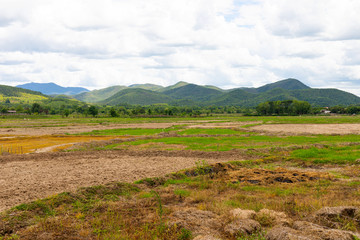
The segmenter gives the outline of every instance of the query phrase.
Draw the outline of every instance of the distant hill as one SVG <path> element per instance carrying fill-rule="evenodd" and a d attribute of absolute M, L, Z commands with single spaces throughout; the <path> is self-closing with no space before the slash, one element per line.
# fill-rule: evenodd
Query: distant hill
<path fill-rule="evenodd" d="M 193 84 L 186 84 L 186 85 L 168 90 L 163 92 L 162 93 L 172 98 L 177 99 L 185 99 L 192 100 L 198 102 L 203 102 L 208 101 L 222 94 L 222 92 L 221 91 L 206 87 Z"/>
<path fill-rule="evenodd" d="M 98 103 L 112 105 L 125 104 L 123 103 L 138 105 L 149 105 L 159 103 L 168 103 L 172 101 L 173 101 L 173 99 L 161 93 L 156 92 L 139 88 L 128 88 L 119 92 L 107 99 L 100 102 Z"/>
<path fill-rule="evenodd" d="M 174 89 L 188 85 L 189 83 L 181 81 L 173 85 L 166 87 L 165 87 L 161 90 L 159 91 L 163 92 Z"/>
<path fill-rule="evenodd" d="M 114 86 L 110 87 L 98 90 L 94 90 L 90 92 L 86 92 L 75 95 L 74 98 L 84 102 L 93 103 L 100 102 L 108 98 L 109 98 L 117 93 L 122 90 L 127 89 L 127 87 L 125 86 Z"/>
<path fill-rule="evenodd" d="M 313 89 L 296 79 L 290 78 L 256 88 L 241 88 L 226 90 L 221 89 L 214 86 L 202 86 L 185 82 L 179 82 L 171 86 L 165 87 L 153 84 L 135 84 L 128 87 L 124 86 L 116 86 L 75 95 L 74 98 L 86 102 L 113 105 L 122 104 L 126 103 L 131 104 L 147 105 L 161 103 L 179 106 L 207 105 L 224 106 L 238 105 L 245 107 L 255 107 L 260 103 L 268 101 L 287 100 L 296 100 L 307 101 L 314 106 L 324 106 L 345 105 L 360 104 L 360 98 L 350 93 L 336 89 Z"/>
<path fill-rule="evenodd" d="M 4 85 L 0 85 L 0 98 L 1 102 L 5 102 L 8 98 L 11 103 L 29 103 L 29 104 L 34 102 L 44 100 L 49 98 L 45 95 L 40 92 L 38 92 L 26 89 L 15 87 L 8 86 Z"/>
<path fill-rule="evenodd" d="M 226 93 L 224 93 L 216 98 L 215 98 L 208 104 L 213 105 L 218 105 L 222 106 L 246 104 L 244 105 L 249 106 L 254 105 L 251 103 L 252 99 L 256 97 L 257 95 L 253 93 L 248 92 L 242 89 L 236 89 Z"/>
<path fill-rule="evenodd" d="M 127 87 L 128 86 L 119 86 L 121 85 L 116 86 L 112 86 L 107 88 L 96 90 L 95 90 L 88 92 L 81 93 L 74 96 L 74 98 L 85 102 L 91 103 L 95 103 L 103 101 L 108 98 L 125 89 L 132 88 L 134 89 L 137 88 L 154 91 L 160 91 L 165 87 L 159 86 L 161 85 L 149 84 L 134 84 Z"/>
<path fill-rule="evenodd" d="M 260 92 L 265 92 L 274 89 L 279 88 L 287 90 L 295 90 L 306 89 L 310 89 L 310 87 L 304 84 L 300 81 L 296 79 L 288 78 L 290 79 L 287 79 L 275 82 L 276 83 L 267 84 L 261 87 L 257 88 L 257 92 L 262 93 Z"/>
<path fill-rule="evenodd" d="M 258 88 L 239 88 L 241 89 L 248 92 L 253 93 L 260 93 L 268 91 L 274 89 L 279 88 L 289 90 L 295 90 L 306 89 L 310 89 L 310 87 L 304 84 L 300 81 L 296 79 L 291 78 L 283 80 L 273 83 L 267 84 Z"/>
<path fill-rule="evenodd" d="M 297 99 L 303 101 L 308 101 L 309 103 L 321 106 L 325 106 L 346 105 L 353 105 L 360 104 L 360 99 L 359 97 L 355 95 L 341 90 L 335 89 L 302 89 L 304 90 L 290 91 L 292 96 L 293 96 Z"/>
<path fill-rule="evenodd" d="M 145 84 L 134 84 L 129 86 L 129 88 L 139 88 L 147 90 L 156 91 L 160 91 L 165 87 L 158 85 L 152 84 L 148 84 L 149 83 Z"/>
<path fill-rule="evenodd" d="M 67 95 L 73 95 L 78 94 L 84 92 L 89 92 L 89 90 L 84 88 L 78 87 L 63 87 L 58 85 L 54 83 L 25 83 L 27 84 L 18 85 L 17 87 L 31 90 L 40 92 L 47 95 L 58 95 L 62 94 Z"/>
<path fill-rule="evenodd" d="M 23 94 L 28 94 L 42 96 L 46 97 L 45 95 L 40 92 L 30 90 L 22 88 L 9 86 L 5 85 L 0 85 L 0 94 L 5 97 L 18 97 L 22 95 Z"/>
<path fill-rule="evenodd" d="M 242 89 L 237 89 L 230 92 L 226 93 L 210 102 L 211 104 L 224 106 L 229 105 L 238 105 L 246 107 L 254 107 L 263 102 L 269 101 L 273 101 L 294 100 L 306 101 L 315 106 L 325 107 L 326 106 L 345 105 L 360 104 L 360 98 L 353 94 L 336 89 L 311 89 L 288 90 L 279 88 L 275 88 L 261 93 L 254 93 L 248 92 Z"/>

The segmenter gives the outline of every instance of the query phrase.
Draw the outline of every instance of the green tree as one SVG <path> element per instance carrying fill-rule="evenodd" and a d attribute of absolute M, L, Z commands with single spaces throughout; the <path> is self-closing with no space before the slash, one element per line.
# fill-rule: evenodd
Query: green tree
<path fill-rule="evenodd" d="M 69 109 L 65 109 L 67 110 L 64 110 L 63 115 L 64 113 L 65 117 L 67 117 L 71 114 L 70 113 Z"/>
<path fill-rule="evenodd" d="M 119 116 L 115 109 L 113 108 L 111 108 L 110 111 L 110 116 L 113 117 L 118 117 Z"/>
<path fill-rule="evenodd" d="M 88 112 L 89 110 L 89 114 L 91 114 L 94 118 L 97 114 L 98 116 L 98 110 L 95 106 L 91 106 L 90 108 L 89 106 Z"/>
<path fill-rule="evenodd" d="M 309 114 L 311 111 L 311 106 L 308 102 L 304 101 L 289 100 L 286 100 L 282 101 L 273 101 L 262 103 L 259 104 L 256 108 L 257 113 L 260 115 L 296 115 Z"/>
<path fill-rule="evenodd" d="M 24 110 L 24 109 L 22 105 L 18 105 L 15 110 L 18 112 L 23 112 Z"/>
<path fill-rule="evenodd" d="M 41 107 L 39 103 L 33 103 L 31 108 L 31 112 L 34 113 L 40 113 L 41 111 Z"/>

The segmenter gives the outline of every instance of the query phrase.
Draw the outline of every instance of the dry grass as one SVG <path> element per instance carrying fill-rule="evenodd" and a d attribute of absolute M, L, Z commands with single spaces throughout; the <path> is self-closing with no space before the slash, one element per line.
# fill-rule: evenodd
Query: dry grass
<path fill-rule="evenodd" d="M 229 175 L 242 174 L 238 170 L 244 168 L 234 165 L 228 165 L 219 169 L 219 165 L 211 166 L 202 161 L 192 170 L 183 171 L 164 178 L 145 179 L 133 185 L 119 183 L 81 189 L 76 193 L 66 193 L 54 196 L 28 204 L 23 204 L 4 214 L 0 219 L 0 239 L 11 239 L 12 234 L 23 239 L 34 239 L 40 236 L 47 239 L 178 239 L 189 239 L 197 233 L 195 229 L 185 229 L 181 227 L 167 224 L 174 212 L 184 209 L 195 208 L 206 211 L 211 211 L 219 216 L 222 222 L 230 222 L 229 211 L 235 208 L 250 209 L 258 211 L 264 208 L 284 212 L 293 220 L 305 219 L 315 211 L 325 206 L 333 206 L 348 205 L 360 207 L 360 186 L 356 184 L 349 184 L 349 179 L 344 180 L 335 178 L 329 178 L 322 172 L 317 179 L 308 179 L 302 182 L 285 183 L 287 182 L 254 184 L 230 180 Z M 275 220 L 266 215 L 259 215 L 257 220 L 262 224 L 263 230 L 273 226 Z M 343 221 L 339 226 L 344 229 L 359 231 L 360 227 L 359 223 Z M 260 170 L 256 168 L 252 168 L 242 172 L 250 176 Z M 309 171 L 298 170 L 297 172 L 313 176 Z M 295 171 L 283 169 L 284 175 Z M 7 235 L 1 232 L 8 228 Z"/>
<path fill-rule="evenodd" d="M 60 135 L 56 136 L 52 135 L 50 136 L 35 136 L 31 137 L 27 136 L 26 137 L 12 136 L 2 136 L 0 139 L 0 149 L 1 153 L 23 154 L 35 152 L 40 149 L 49 148 L 49 152 L 52 151 L 56 151 L 64 149 L 76 143 L 79 143 L 95 141 L 110 140 L 116 137 L 104 136 L 74 136 Z"/>

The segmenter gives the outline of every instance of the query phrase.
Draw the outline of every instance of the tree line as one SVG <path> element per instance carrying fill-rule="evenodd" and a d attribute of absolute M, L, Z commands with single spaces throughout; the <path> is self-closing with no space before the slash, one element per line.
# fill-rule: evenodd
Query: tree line
<path fill-rule="evenodd" d="M 207 116 L 215 114 L 240 114 L 252 116 L 257 115 L 293 115 L 318 114 L 322 108 L 318 107 L 312 107 L 307 101 L 287 100 L 282 101 L 271 101 L 260 103 L 256 108 L 247 108 L 240 106 L 174 106 L 166 104 L 156 104 L 147 106 L 123 104 L 115 106 L 99 105 L 91 105 L 81 102 L 66 102 L 61 101 L 43 102 L 38 102 L 31 104 L 19 104 L 15 105 L 7 101 L 0 105 L 0 113 L 5 114 L 10 110 L 14 110 L 18 113 L 41 115 L 61 115 L 65 117 L 74 116 L 94 117 L 99 116 L 122 117 L 155 117 L 178 116 L 190 117 L 193 116 Z M 328 108 L 332 113 L 343 114 L 360 114 L 360 106 L 334 106 Z"/>
<path fill-rule="evenodd" d="M 305 101 L 287 100 L 283 100 L 285 101 L 270 101 L 259 104 L 256 108 L 257 113 L 260 115 L 297 115 L 310 114 L 312 109 L 310 103 L 309 103 Z"/>

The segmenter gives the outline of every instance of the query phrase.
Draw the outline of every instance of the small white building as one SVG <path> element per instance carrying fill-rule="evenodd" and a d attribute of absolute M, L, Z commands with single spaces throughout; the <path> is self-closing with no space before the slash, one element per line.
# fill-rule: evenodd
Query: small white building
<path fill-rule="evenodd" d="M 328 107 L 326 107 L 320 111 L 322 114 L 330 114 L 331 112 Z"/>

